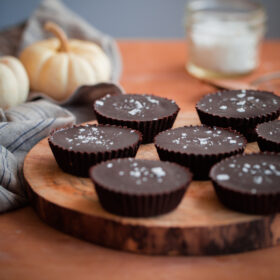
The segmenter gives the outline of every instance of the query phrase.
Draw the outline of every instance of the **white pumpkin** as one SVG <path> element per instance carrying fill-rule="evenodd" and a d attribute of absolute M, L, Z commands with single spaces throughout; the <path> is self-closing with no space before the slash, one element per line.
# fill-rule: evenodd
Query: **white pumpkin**
<path fill-rule="evenodd" d="M 54 33 L 57 38 L 53 38 L 37 42 L 29 46 L 21 53 L 20 58 L 26 69 L 29 77 L 32 90 L 43 92 L 58 101 L 62 101 L 71 95 L 79 86 L 93 84 L 100 82 L 109 81 L 111 74 L 111 66 L 109 58 L 99 46 L 91 42 L 73 39 L 68 40 L 63 30 L 58 26 L 50 21 L 45 24 L 45 29 Z"/>
<path fill-rule="evenodd" d="M 22 103 L 26 101 L 29 91 L 29 82 L 27 74 L 21 62 L 17 58 L 10 56 L 4 56 L 0 58 L 0 108 L 7 109 L 11 107 Z"/>

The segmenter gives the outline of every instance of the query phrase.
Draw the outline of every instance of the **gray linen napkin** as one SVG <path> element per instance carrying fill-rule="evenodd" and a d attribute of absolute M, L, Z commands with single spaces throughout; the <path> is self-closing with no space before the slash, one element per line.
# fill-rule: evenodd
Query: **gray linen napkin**
<path fill-rule="evenodd" d="M 76 118 L 69 111 L 47 101 L 41 100 L 32 102 L 28 102 L 12 108 L 4 112 L 1 108 L 0 111 L 0 213 L 22 206 L 27 202 L 27 198 L 25 182 L 22 171 L 23 161 L 26 154 L 35 144 L 45 137 L 54 129 L 73 124 Z"/>
<path fill-rule="evenodd" d="M 75 116 L 66 109 L 56 105 L 46 100 L 38 100 L 40 101 L 29 102 L 5 111 L 0 109 L 0 213 L 17 208 L 27 203 L 26 184 L 23 176 L 22 169 L 24 158 L 26 154 L 36 143 L 49 134 L 51 130 L 75 123 Z M 62 27 L 70 38 L 74 38 L 90 40 L 100 45 L 108 55 L 111 61 L 113 70 L 111 80 L 113 82 L 118 81 L 121 71 L 121 64 L 120 55 L 115 41 L 110 37 L 93 28 L 80 17 L 68 9 L 58 0 L 44 0 L 26 23 L 21 24 L 11 29 L 0 32 L 0 55 L 17 55 L 25 46 L 50 36 L 43 31 L 44 22 L 51 19 Z M 85 121 L 94 118 L 92 110 L 92 106 L 93 100 L 107 93 L 115 94 L 119 94 L 123 93 L 122 89 L 112 83 L 104 83 L 95 85 L 81 87 L 75 91 L 69 99 L 63 102 L 64 106 L 70 109 L 77 117 L 78 122 Z M 46 97 L 43 93 L 31 93 L 32 97 L 37 96 Z"/>

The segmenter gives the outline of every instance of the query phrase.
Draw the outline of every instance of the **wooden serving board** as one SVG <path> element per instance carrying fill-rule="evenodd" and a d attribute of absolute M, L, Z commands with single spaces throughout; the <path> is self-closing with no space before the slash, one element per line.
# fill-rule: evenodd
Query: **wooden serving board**
<path fill-rule="evenodd" d="M 280 214 L 267 216 L 248 215 L 232 211 L 224 207 L 218 200 L 210 181 L 196 181 L 192 182 L 184 198 L 178 208 L 168 214 L 150 218 L 126 218 L 113 215 L 105 211 L 99 203 L 92 183 L 89 179 L 76 177 L 62 172 L 57 165 L 48 144 L 47 139 L 44 139 L 29 152 L 24 163 L 24 175 L 29 184 L 34 208 L 41 219 L 50 225 L 64 232 L 85 240 L 104 246 L 120 250 L 146 254 L 175 255 L 201 255 L 226 254 L 258 249 L 276 245 L 280 243 Z M 199 121 L 195 113 L 180 113 L 174 126 L 180 126 L 190 124 L 198 124 Z M 141 146 L 137 154 L 137 158 L 158 159 L 153 143 Z M 253 143 L 246 148 L 246 152 L 258 151 L 257 144 Z"/>

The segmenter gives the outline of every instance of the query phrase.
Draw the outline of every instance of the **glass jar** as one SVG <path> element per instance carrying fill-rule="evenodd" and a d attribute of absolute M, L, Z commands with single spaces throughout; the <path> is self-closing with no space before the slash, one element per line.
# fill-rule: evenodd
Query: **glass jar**
<path fill-rule="evenodd" d="M 201 78 L 232 77 L 246 74 L 251 72 L 258 66 L 259 58 L 259 49 L 260 43 L 263 38 L 265 31 L 266 14 L 262 6 L 253 2 L 245 0 L 194 0 L 188 2 L 186 12 L 186 23 L 189 51 L 189 56 L 186 68 L 193 75 Z"/>

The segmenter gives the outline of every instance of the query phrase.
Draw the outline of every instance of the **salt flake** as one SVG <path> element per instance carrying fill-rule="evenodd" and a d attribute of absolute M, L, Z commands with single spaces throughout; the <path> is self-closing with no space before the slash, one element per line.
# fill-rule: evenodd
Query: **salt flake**
<path fill-rule="evenodd" d="M 218 174 L 217 176 L 217 180 L 222 181 L 226 181 L 230 179 L 230 176 L 227 174 Z"/>

